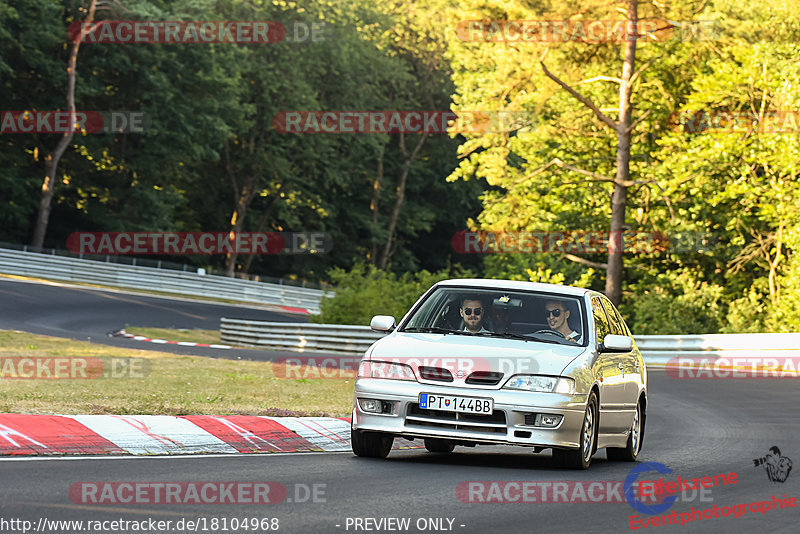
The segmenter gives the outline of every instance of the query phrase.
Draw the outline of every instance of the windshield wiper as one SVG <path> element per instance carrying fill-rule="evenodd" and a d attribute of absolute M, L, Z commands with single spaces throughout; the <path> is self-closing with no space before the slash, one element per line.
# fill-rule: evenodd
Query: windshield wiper
<path fill-rule="evenodd" d="M 403 329 L 403 332 L 412 332 L 429 333 L 452 334 L 457 334 L 462 332 L 460 332 L 446 329 L 438 327 L 410 327 Z"/>
<path fill-rule="evenodd" d="M 475 335 L 490 337 L 494 337 L 514 339 L 528 341 L 532 340 L 529 336 L 521 334 L 509 332 L 504 333 L 498 332 L 479 332 Z"/>
<path fill-rule="evenodd" d="M 547 335 L 545 334 L 530 333 L 528 338 L 538 342 L 548 343 L 555 344 L 564 345 L 567 344 L 554 339 L 546 338 L 542 338 L 538 337 L 534 338 L 531 336 L 543 335 Z"/>

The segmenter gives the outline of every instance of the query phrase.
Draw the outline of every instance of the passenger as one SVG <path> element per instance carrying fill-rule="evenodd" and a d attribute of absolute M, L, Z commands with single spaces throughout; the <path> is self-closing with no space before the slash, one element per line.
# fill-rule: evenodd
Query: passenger
<path fill-rule="evenodd" d="M 508 317 L 508 308 L 505 306 L 494 304 L 492 308 L 493 314 L 493 322 L 495 331 L 499 333 L 506 333 L 510 325 Z"/>
<path fill-rule="evenodd" d="M 468 331 L 472 333 L 487 332 L 489 331 L 482 326 L 485 310 L 483 303 L 480 299 L 466 298 L 461 301 L 460 313 L 465 325 L 464 331 Z"/>
<path fill-rule="evenodd" d="M 582 343 L 582 335 L 577 332 L 570 327 L 568 321 L 570 315 L 570 311 L 566 309 L 561 301 L 554 300 L 550 300 L 545 303 L 545 317 L 550 329 L 555 331 L 563 335 L 567 339 L 578 344 Z"/>

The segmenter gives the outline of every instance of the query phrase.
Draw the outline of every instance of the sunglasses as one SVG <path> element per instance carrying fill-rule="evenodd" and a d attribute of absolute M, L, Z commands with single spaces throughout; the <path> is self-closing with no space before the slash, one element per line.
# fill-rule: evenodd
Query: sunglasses
<path fill-rule="evenodd" d="M 482 312 L 482 308 L 471 308 L 462 308 L 466 316 L 472 315 L 473 311 L 476 316 L 480 316 Z"/>
<path fill-rule="evenodd" d="M 555 309 L 553 310 L 545 310 L 545 318 L 549 318 L 551 314 L 554 317 L 558 317 L 562 314 L 560 309 Z"/>

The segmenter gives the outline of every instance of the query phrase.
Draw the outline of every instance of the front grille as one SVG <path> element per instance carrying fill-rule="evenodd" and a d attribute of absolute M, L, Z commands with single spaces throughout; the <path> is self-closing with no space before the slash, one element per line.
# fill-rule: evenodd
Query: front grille
<path fill-rule="evenodd" d="M 453 376 L 451 372 L 444 368 L 425 366 L 421 366 L 418 368 L 421 378 L 432 381 L 453 382 Z"/>
<path fill-rule="evenodd" d="M 455 430 L 455 429 L 492 434 L 507 434 L 507 428 L 505 412 L 501 410 L 496 410 L 489 414 L 484 415 L 434 410 L 421 409 L 418 403 L 412 403 L 407 406 L 406 425 Z"/>
<path fill-rule="evenodd" d="M 498 384 L 503 377 L 504 376 L 502 372 L 475 371 L 469 375 L 465 382 L 467 384 L 485 385 L 489 386 Z"/>

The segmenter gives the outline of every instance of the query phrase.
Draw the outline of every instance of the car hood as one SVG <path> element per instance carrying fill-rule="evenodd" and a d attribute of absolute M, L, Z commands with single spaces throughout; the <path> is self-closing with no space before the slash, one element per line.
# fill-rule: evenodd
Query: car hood
<path fill-rule="evenodd" d="M 501 373 L 506 377 L 516 374 L 534 374 L 559 375 L 569 363 L 585 351 L 587 347 L 561 345 L 531 341 L 473 336 L 396 332 L 374 343 L 369 359 L 380 361 L 405 363 L 413 368 L 416 376 L 420 377 L 420 366 L 448 369 L 455 378 L 454 382 L 464 381 L 474 371 Z"/>

